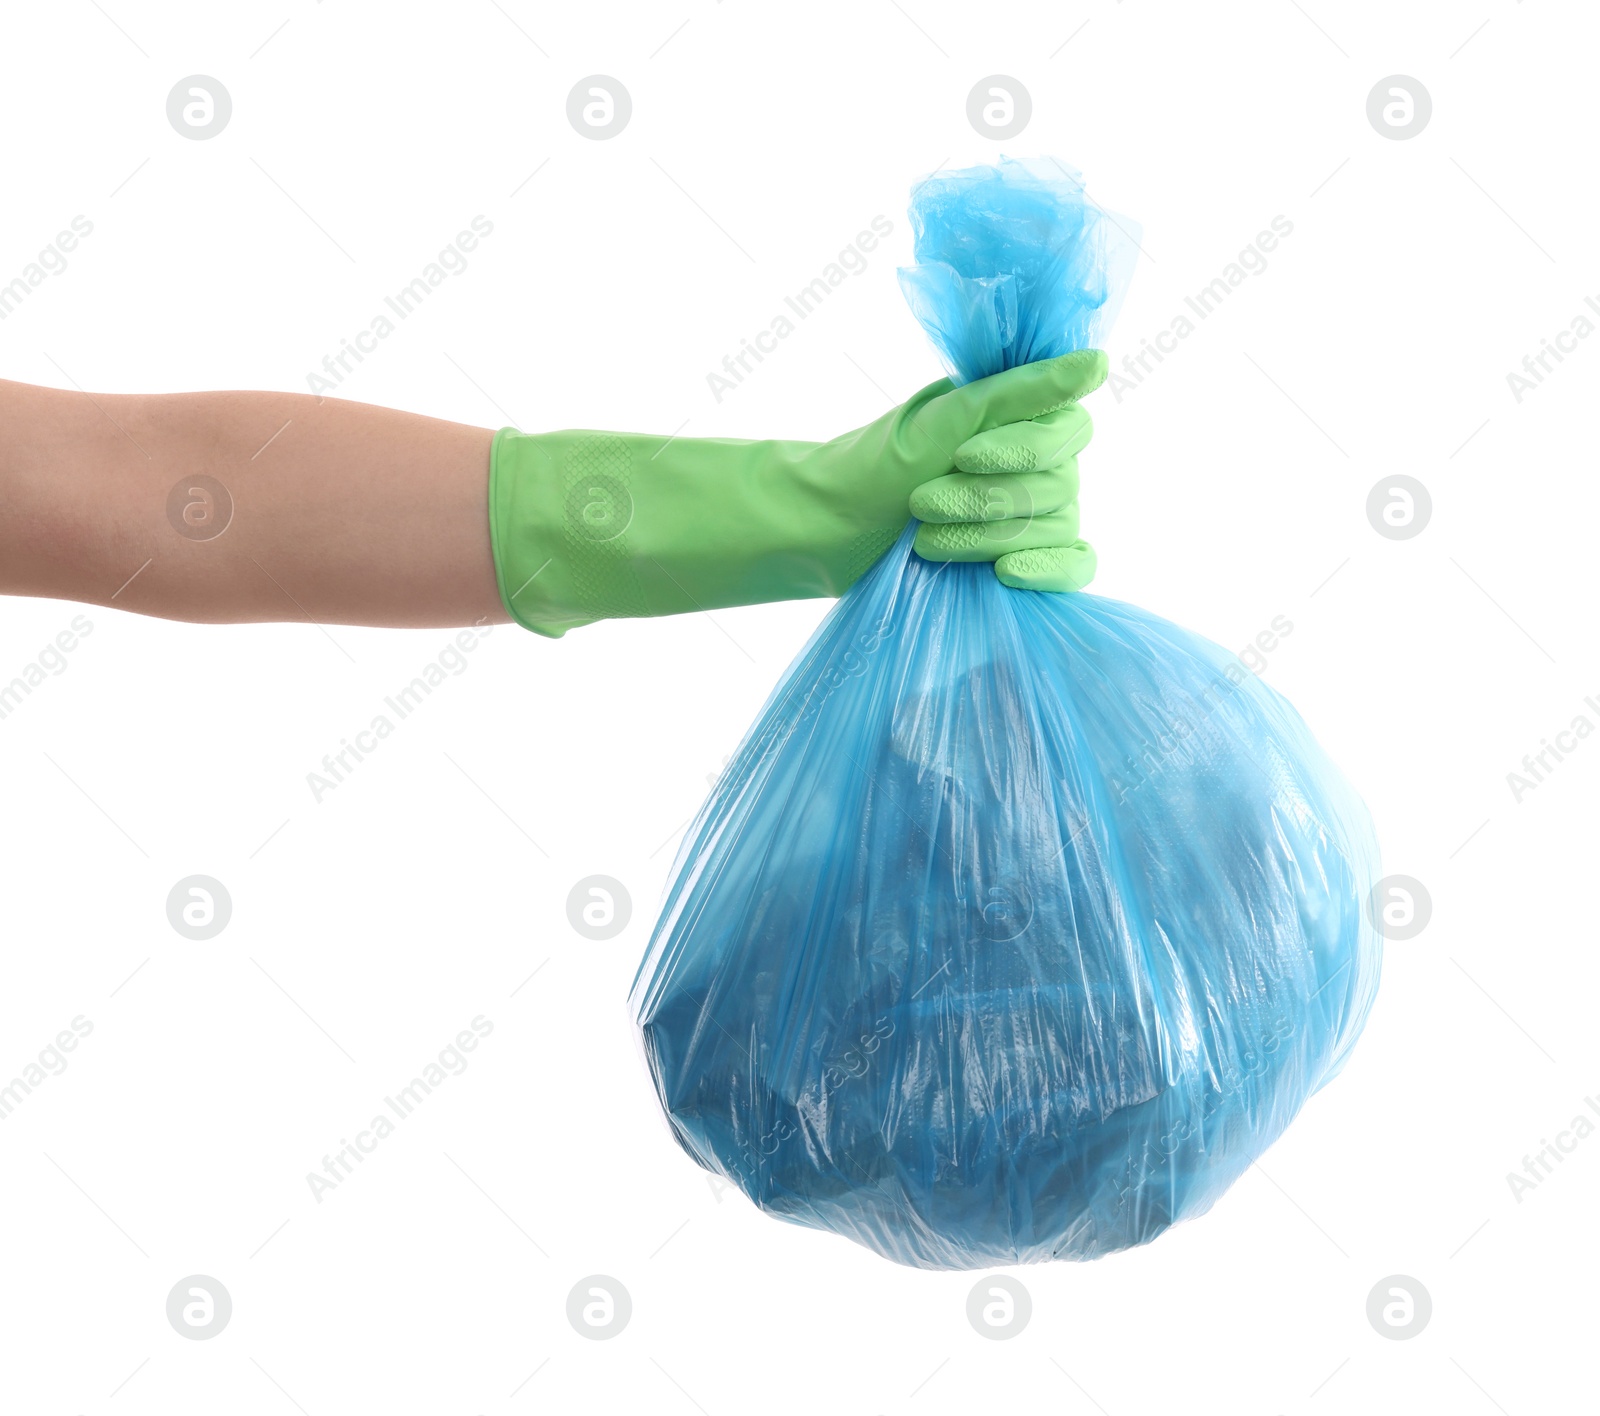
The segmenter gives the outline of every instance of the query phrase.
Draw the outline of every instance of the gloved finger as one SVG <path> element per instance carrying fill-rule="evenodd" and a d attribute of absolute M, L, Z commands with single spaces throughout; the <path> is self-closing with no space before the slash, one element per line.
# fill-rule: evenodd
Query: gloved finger
<path fill-rule="evenodd" d="M 1008 553 L 995 561 L 995 573 L 1001 582 L 1011 588 L 1055 592 L 1068 592 L 1082 589 L 1093 579 L 1097 566 L 1097 555 L 1087 542 L 1080 540 L 1069 546 L 1045 547 Z"/>
<path fill-rule="evenodd" d="M 1022 422 L 1055 411 L 1095 390 L 1108 374 L 1108 358 L 1102 350 L 1083 350 L 1017 367 L 954 389 L 935 397 L 915 413 L 912 423 L 937 445 L 953 449 L 977 432 L 1007 424 Z"/>
<path fill-rule="evenodd" d="M 1079 537 L 1079 509 L 1075 502 L 1059 510 L 1024 518 L 991 522 L 966 522 L 945 524 L 925 523 L 918 530 L 913 545 L 918 554 L 929 561 L 992 562 L 1006 554 L 1046 547 L 1071 546 Z"/>
<path fill-rule="evenodd" d="M 1062 509 L 1077 498 L 1079 482 L 1076 460 L 1069 457 L 1064 465 L 1038 472 L 950 473 L 920 485 L 910 494 L 909 513 L 920 521 L 933 523 L 984 522 L 1021 519 Z"/>
<path fill-rule="evenodd" d="M 1076 403 L 1031 420 L 1004 425 L 977 433 L 955 450 L 954 465 L 963 472 L 982 474 L 1038 471 L 1057 467 L 1083 450 L 1092 437 L 1092 421 L 1088 412 Z"/>

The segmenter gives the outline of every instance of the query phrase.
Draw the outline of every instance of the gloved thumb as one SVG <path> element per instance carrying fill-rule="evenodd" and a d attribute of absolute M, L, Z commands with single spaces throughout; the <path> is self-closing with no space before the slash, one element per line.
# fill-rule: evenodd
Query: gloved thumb
<path fill-rule="evenodd" d="M 1103 383 L 1109 370 L 1107 355 L 1099 350 L 1082 350 L 1010 369 L 945 392 L 924 405 L 915 415 L 914 422 L 940 446 L 952 449 L 975 434 L 999 426 L 1029 420 L 1059 409 L 1091 392 Z"/>

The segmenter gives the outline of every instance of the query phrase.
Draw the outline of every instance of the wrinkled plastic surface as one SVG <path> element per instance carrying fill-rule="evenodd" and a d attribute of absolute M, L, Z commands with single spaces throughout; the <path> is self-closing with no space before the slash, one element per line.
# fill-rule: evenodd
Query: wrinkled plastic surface
<path fill-rule="evenodd" d="M 1368 816 L 1288 704 L 1218 646 L 1134 607 L 1091 595 L 1007 590 L 987 565 L 931 565 L 912 554 L 912 530 L 841 600 L 788 671 L 687 835 L 632 998 L 648 1064 L 671 1129 L 687 1152 L 775 1216 L 845 1235 L 899 1262 L 941 1269 L 1093 1257 L 1150 1240 L 1176 1221 L 1204 1213 L 1337 1069 L 1361 1028 L 1377 984 L 1380 944 L 1364 909 L 1378 860 Z M 1009 168 L 948 175 L 916 192 L 917 256 L 954 272 L 908 276 L 914 307 L 964 373 L 1055 352 L 1057 324 L 1092 338 L 1109 301 L 1104 248 L 1086 265 L 1077 247 L 1107 238 L 1078 187 Z M 1075 248 L 1055 251 L 1050 236 L 1065 229 Z"/>
<path fill-rule="evenodd" d="M 902 291 L 957 383 L 969 382 L 1010 367 L 1100 345 L 1120 306 L 1138 253 L 1135 225 L 1092 204 L 1077 173 L 1051 160 L 1030 165 L 1008 160 L 997 166 L 968 169 L 932 177 L 915 188 L 910 214 L 917 265 L 899 271 Z"/>

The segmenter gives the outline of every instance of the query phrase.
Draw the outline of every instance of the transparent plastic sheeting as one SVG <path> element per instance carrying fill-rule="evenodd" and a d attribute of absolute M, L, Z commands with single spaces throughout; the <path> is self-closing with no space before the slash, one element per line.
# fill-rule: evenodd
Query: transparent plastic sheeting
<path fill-rule="evenodd" d="M 688 833 L 632 998 L 657 1096 L 683 1149 L 774 1216 L 847 1236 L 898 1262 L 935 1269 L 1103 1256 L 1206 1211 L 1343 1063 L 1375 996 L 1381 948 L 1364 906 L 1378 867 L 1369 817 L 1288 704 L 1219 646 L 1133 607 L 1096 596 L 1007 590 L 987 565 L 932 565 L 913 554 L 912 530 L 838 603 L 781 682 Z M 1077 180 L 1007 165 L 932 178 L 913 194 L 918 267 L 903 275 L 915 309 L 958 374 L 971 378 L 1097 340 L 1130 233 L 1090 207 Z"/>

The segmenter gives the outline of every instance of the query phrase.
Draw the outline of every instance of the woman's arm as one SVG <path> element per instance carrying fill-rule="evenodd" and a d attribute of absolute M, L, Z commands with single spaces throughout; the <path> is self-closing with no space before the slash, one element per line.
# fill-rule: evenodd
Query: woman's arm
<path fill-rule="evenodd" d="M 85 601 L 173 619 L 208 622 L 295 621 L 422 627 L 508 621 L 495 582 L 486 487 L 492 431 L 353 402 L 287 393 L 219 392 L 160 395 L 103 395 L 0 382 L 0 593 Z"/>
<path fill-rule="evenodd" d="M 1077 402 L 1105 379 L 1106 355 L 1084 349 L 955 386 L 943 378 L 871 423 L 824 443 L 681 438 L 576 430 L 496 438 L 487 430 L 315 395 L 236 392 L 102 396 L 0 382 L 0 593 L 68 598 L 177 619 L 214 622 L 286 621 L 428 628 L 508 621 L 501 585 L 519 623 L 550 637 L 603 618 L 658 615 L 844 593 L 917 518 L 915 553 L 931 561 L 990 562 L 1004 585 L 1032 591 L 1077 591 L 1094 573 L 1094 551 L 1079 538 L 1077 455 L 1090 438 L 1090 418 Z"/>

